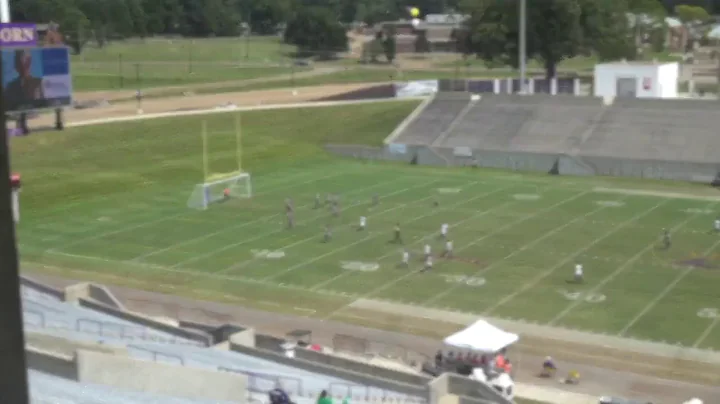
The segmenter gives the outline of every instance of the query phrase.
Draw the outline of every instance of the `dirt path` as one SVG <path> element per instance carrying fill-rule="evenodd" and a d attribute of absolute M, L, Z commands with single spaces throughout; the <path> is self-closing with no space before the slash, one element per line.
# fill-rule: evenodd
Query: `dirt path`
<path fill-rule="evenodd" d="M 169 98 L 160 98 L 144 100 L 141 105 L 143 114 L 193 110 L 210 109 L 231 103 L 237 106 L 307 102 L 362 89 L 372 85 L 365 83 L 347 84 L 329 85 L 317 87 L 304 87 L 293 89 L 280 89 L 214 94 L 206 94 Z M 123 102 L 97 108 L 68 110 L 65 114 L 65 119 L 67 123 L 125 116 L 136 115 L 138 104 L 134 102 Z M 30 121 L 30 128 L 49 127 L 54 124 L 54 115 L 42 115 Z"/>
<path fill-rule="evenodd" d="M 412 323 L 401 319 L 392 327 L 406 330 L 406 334 L 376 329 L 388 326 L 387 319 L 376 313 L 375 324 L 369 324 L 367 320 L 354 322 L 351 318 L 341 318 L 344 322 L 292 316 L 262 311 L 209 301 L 196 301 L 176 296 L 107 285 L 128 309 L 149 314 L 220 325 L 231 322 L 255 328 L 259 331 L 281 337 L 293 329 L 307 329 L 313 331 L 313 341 L 331 346 L 335 334 L 349 335 L 374 341 L 373 346 L 400 347 L 431 357 L 441 345 L 438 338 L 423 337 L 412 327 Z M 574 392 L 595 395 L 619 395 L 630 398 L 652 400 L 656 404 L 678 404 L 692 397 L 698 397 L 709 403 L 720 403 L 720 387 L 711 387 L 667 380 L 619 370 L 612 370 L 602 367 L 602 357 L 575 362 L 564 360 L 559 361 L 561 369 L 576 369 L 582 374 L 582 383 L 577 386 L 561 386 L 557 381 L 540 379 L 536 376 L 544 355 L 551 354 L 555 346 L 540 347 L 544 353 L 527 351 L 523 349 L 513 350 L 510 354 L 517 370 L 516 379 L 520 382 L 565 389 Z M 33 277 L 54 286 L 63 287 L 76 282 L 68 279 L 34 273 Z M 445 324 L 437 323 L 436 331 L 445 332 Z M 370 325 L 374 328 L 348 324 L 348 322 Z M 630 363 L 636 358 L 625 359 Z"/>

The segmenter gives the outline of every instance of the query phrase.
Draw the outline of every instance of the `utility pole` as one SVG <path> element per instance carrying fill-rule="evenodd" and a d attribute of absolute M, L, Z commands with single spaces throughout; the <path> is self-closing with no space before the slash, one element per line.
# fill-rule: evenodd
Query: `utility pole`
<path fill-rule="evenodd" d="M 526 44 L 526 25 L 527 21 L 526 14 L 526 0 L 519 0 L 519 54 L 520 86 L 520 93 L 526 93 Z"/>

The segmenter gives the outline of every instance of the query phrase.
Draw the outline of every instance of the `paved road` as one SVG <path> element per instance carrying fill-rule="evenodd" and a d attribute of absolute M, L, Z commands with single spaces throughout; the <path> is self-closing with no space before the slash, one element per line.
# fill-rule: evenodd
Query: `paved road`
<path fill-rule="evenodd" d="M 330 346 L 335 333 L 358 336 L 387 344 L 398 345 L 431 356 L 440 346 L 440 342 L 427 338 L 361 327 L 338 322 L 291 316 L 245 308 L 216 302 L 196 301 L 180 297 L 115 286 L 107 285 L 116 296 L 131 310 L 158 316 L 164 316 L 213 324 L 234 323 L 253 327 L 260 332 L 282 336 L 292 329 L 307 329 L 313 331 L 313 341 Z M 510 356 L 516 365 L 516 379 L 521 382 L 544 385 L 597 396 L 610 394 L 639 399 L 651 400 L 656 404 L 679 404 L 692 397 L 699 397 L 707 403 L 720 403 L 720 387 L 703 386 L 665 380 L 624 372 L 603 369 L 590 363 L 561 363 L 562 368 L 575 368 L 581 373 L 583 380 L 580 386 L 561 386 L 558 382 L 539 379 L 536 375 L 542 358 L 528 355 L 514 357 Z M 58 287 L 65 287 L 75 281 L 30 272 L 31 277 Z"/>

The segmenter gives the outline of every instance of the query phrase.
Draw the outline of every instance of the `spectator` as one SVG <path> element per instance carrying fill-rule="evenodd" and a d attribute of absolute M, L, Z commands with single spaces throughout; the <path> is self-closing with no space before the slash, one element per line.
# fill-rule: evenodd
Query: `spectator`
<path fill-rule="evenodd" d="M 435 366 L 437 367 L 441 367 L 443 363 L 443 352 L 440 350 L 438 350 L 435 356 Z"/>
<path fill-rule="evenodd" d="M 285 391 L 280 388 L 275 388 L 268 393 L 270 402 L 270 404 L 294 404 L 290 400 L 289 396 Z"/>
<path fill-rule="evenodd" d="M 328 396 L 327 390 L 323 390 L 320 394 L 317 401 L 317 404 L 333 404 L 333 402 L 332 398 Z"/>

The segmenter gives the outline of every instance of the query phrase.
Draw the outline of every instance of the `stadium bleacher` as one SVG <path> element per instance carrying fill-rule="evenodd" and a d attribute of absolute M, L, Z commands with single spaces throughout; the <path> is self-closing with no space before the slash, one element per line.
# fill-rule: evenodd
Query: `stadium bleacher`
<path fill-rule="evenodd" d="M 398 142 L 408 144 L 430 144 L 451 125 L 469 103 L 471 96 L 467 93 L 438 93 L 424 108 L 421 114 L 415 119 L 404 129 Z"/>
<path fill-rule="evenodd" d="M 87 404 L 92 403 L 231 403 L 268 403 L 267 391 L 279 387 L 285 389 L 296 404 L 312 404 L 323 389 L 336 399 L 349 399 L 358 404 L 376 402 L 411 404 L 423 404 L 429 402 L 431 389 L 435 388 L 427 376 L 415 375 L 356 362 L 353 366 L 341 366 L 348 359 L 338 356 L 331 360 L 319 358 L 324 354 L 301 355 L 302 359 L 288 358 L 278 352 L 284 352 L 280 347 L 271 348 L 279 339 L 269 336 L 255 335 L 254 330 L 233 326 L 244 334 L 236 340 L 237 332 L 218 341 L 209 336 L 209 344 L 180 336 L 184 332 L 194 333 L 198 331 L 161 325 L 147 316 L 140 321 L 127 320 L 138 314 L 128 312 L 128 318 L 111 314 L 110 307 L 96 301 L 90 305 L 86 298 L 75 299 L 69 288 L 64 291 L 52 291 L 36 282 L 25 279 L 21 291 L 23 302 L 31 395 L 33 403 Z M 445 381 L 444 394 L 449 394 L 453 383 Z M 227 391 L 213 391 L 224 383 Z M 213 397 L 205 397 L 202 393 L 218 393 Z M 188 374 L 198 375 L 197 379 L 187 378 Z M 106 307 L 100 311 L 88 307 Z M 195 385 L 200 391 L 190 391 Z"/>
<path fill-rule="evenodd" d="M 63 336 L 79 340 L 105 342 L 160 341 L 170 343 L 196 345 L 200 343 L 135 324 L 62 301 L 55 296 L 49 295 L 23 286 L 21 290 L 23 301 L 23 317 L 26 330 L 44 334 Z"/>
<path fill-rule="evenodd" d="M 102 385 L 75 382 L 59 377 L 36 371 L 30 370 L 28 374 L 30 387 L 31 400 L 33 404 L 163 404 L 229 404 L 233 402 L 221 402 L 214 400 L 204 400 L 190 399 L 130 391 Z"/>
<path fill-rule="evenodd" d="M 386 142 L 403 144 L 409 146 L 407 155 L 416 157 L 418 164 L 437 165 L 469 165 L 516 170 L 529 170 L 564 175 L 606 175 L 691 181 L 720 185 L 720 160 L 717 155 L 720 145 L 717 129 L 720 125 L 720 104 L 709 100 L 663 99 L 615 99 L 566 95 L 483 94 L 468 102 L 457 93 L 438 93 L 421 112 L 398 128 Z"/>

